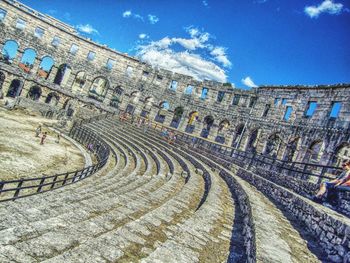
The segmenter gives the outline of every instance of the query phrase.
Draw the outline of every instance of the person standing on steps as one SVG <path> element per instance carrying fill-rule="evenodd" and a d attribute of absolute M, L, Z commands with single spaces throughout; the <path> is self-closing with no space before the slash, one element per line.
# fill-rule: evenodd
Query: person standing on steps
<path fill-rule="evenodd" d="M 41 140 L 40 144 L 43 145 L 45 140 L 47 136 L 47 132 L 44 132 L 41 138 Z"/>

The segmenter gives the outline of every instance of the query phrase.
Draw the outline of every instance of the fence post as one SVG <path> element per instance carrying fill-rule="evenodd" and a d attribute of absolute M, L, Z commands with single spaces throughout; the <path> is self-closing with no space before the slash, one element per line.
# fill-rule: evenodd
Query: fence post
<path fill-rule="evenodd" d="M 23 183 L 23 177 L 20 182 L 19 180 L 18 186 L 17 184 L 17 188 L 14 194 L 14 196 L 12 200 L 14 200 L 18 198 L 19 194 L 20 191 Z"/>
<path fill-rule="evenodd" d="M 39 184 L 37 191 L 37 194 L 39 191 L 40 193 L 45 180 L 45 176 L 44 178 L 43 176 Z"/>
<path fill-rule="evenodd" d="M 53 189 L 55 185 L 55 183 L 57 179 L 57 175 L 56 175 L 53 180 L 53 184 L 52 182 L 50 189 Z"/>

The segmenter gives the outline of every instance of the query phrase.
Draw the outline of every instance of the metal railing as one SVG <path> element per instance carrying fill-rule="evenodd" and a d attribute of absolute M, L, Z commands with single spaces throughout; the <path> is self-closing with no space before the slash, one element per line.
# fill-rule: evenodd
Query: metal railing
<path fill-rule="evenodd" d="M 333 179 L 340 173 L 342 169 L 338 167 L 308 163 L 286 161 L 274 158 L 270 156 L 258 153 L 244 151 L 200 137 L 192 135 L 188 133 L 182 132 L 174 128 L 153 121 L 152 127 L 155 129 L 161 129 L 165 128 L 169 130 L 173 130 L 177 137 L 177 143 L 181 143 L 185 145 L 194 147 L 214 156 L 223 159 L 228 162 L 235 163 L 248 168 L 253 166 L 275 171 L 288 175 L 297 177 L 301 179 L 312 181 L 319 184 L 324 179 Z M 137 121 L 140 119 L 146 119 L 142 117 L 138 117 L 133 121 Z"/>
<path fill-rule="evenodd" d="M 70 132 L 70 137 L 74 139 L 84 146 L 93 145 L 93 151 L 97 159 L 97 163 L 80 170 L 73 171 L 47 176 L 32 178 L 23 178 L 14 180 L 0 181 L 0 202 L 8 201 L 30 196 L 60 188 L 64 186 L 72 184 L 82 180 L 90 176 L 102 168 L 106 163 L 108 159 L 110 151 L 108 144 L 101 139 L 94 133 L 86 127 L 82 127 L 74 126 Z"/>

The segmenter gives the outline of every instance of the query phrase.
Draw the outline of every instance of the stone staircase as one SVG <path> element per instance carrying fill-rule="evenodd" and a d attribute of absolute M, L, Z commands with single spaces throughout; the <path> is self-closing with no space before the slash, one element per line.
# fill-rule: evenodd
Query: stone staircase
<path fill-rule="evenodd" d="M 188 147 L 168 144 L 159 135 L 159 131 L 150 130 L 146 132 L 128 123 L 121 123 L 116 120 L 104 120 L 85 126 L 103 138 L 110 146 L 112 154 L 104 168 L 85 180 L 47 193 L 0 204 L 0 262 L 257 262 L 348 262 L 350 226 L 349 219 L 325 207 L 318 205 L 290 190 L 275 184 L 269 188 L 271 182 L 237 166 L 214 160 L 215 158 Z M 318 219 L 322 226 L 319 235 L 312 232 L 304 221 Z M 313 214 L 309 219 L 301 209 L 297 210 L 297 203 L 304 208 L 306 202 Z M 321 239 L 323 229 L 328 229 Z"/>

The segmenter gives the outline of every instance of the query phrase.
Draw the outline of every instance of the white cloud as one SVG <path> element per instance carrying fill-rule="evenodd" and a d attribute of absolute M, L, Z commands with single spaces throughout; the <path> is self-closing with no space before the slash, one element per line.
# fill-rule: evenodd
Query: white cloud
<path fill-rule="evenodd" d="M 142 34 L 139 34 L 139 38 L 142 39 L 146 39 L 150 37 L 146 34 L 144 33 L 140 33 Z"/>
<path fill-rule="evenodd" d="M 150 64 L 155 67 L 164 68 L 179 73 L 191 76 L 198 80 L 205 80 L 203 79 L 215 80 L 221 82 L 227 82 L 227 76 L 225 70 L 213 62 L 215 61 L 220 63 L 225 67 L 231 66 L 231 63 L 226 56 L 225 52 L 225 48 L 212 45 L 208 42 L 210 38 L 210 34 L 206 32 L 202 32 L 196 28 L 186 28 L 187 31 L 192 38 L 175 38 L 165 37 L 157 41 L 153 41 L 146 45 L 142 45 L 138 46 L 137 53 L 136 55 L 143 61 Z M 175 51 L 171 48 L 173 44 L 180 44 L 185 50 Z"/>
<path fill-rule="evenodd" d="M 203 0 L 202 3 L 205 7 L 209 7 L 209 4 L 207 0 Z"/>
<path fill-rule="evenodd" d="M 159 20 L 160 19 L 156 16 L 151 14 L 148 14 L 148 19 L 151 24 L 156 24 Z"/>
<path fill-rule="evenodd" d="M 214 59 L 220 63 L 225 67 L 231 67 L 232 65 L 232 64 L 227 57 L 226 53 L 226 49 L 223 47 L 221 47 L 217 46 L 212 49 L 210 53 L 213 57 L 214 55 Z"/>
<path fill-rule="evenodd" d="M 85 25 L 80 24 L 75 27 L 81 32 L 89 34 L 99 34 L 98 30 L 94 28 L 89 24 L 85 24 Z"/>
<path fill-rule="evenodd" d="M 251 88 L 253 88 L 258 87 L 249 76 L 241 80 L 243 84 Z"/>
<path fill-rule="evenodd" d="M 134 13 L 133 14 L 131 10 L 127 10 L 123 12 L 122 16 L 125 18 L 133 18 L 139 20 L 144 21 L 144 20 L 143 16 L 142 16 L 138 14 Z"/>
<path fill-rule="evenodd" d="M 304 12 L 310 17 L 313 18 L 317 18 L 320 14 L 325 13 L 331 14 L 334 15 L 340 14 L 343 8 L 343 4 L 339 3 L 335 3 L 331 0 L 324 0 L 320 5 L 316 6 L 308 6 L 304 8 Z"/>
<path fill-rule="evenodd" d="M 130 17 L 132 14 L 131 10 L 127 10 L 123 12 L 122 16 L 125 18 Z"/>

